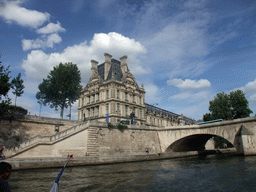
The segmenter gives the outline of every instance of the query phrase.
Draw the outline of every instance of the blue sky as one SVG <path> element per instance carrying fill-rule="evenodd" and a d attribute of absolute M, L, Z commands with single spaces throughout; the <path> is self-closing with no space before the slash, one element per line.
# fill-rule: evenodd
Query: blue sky
<path fill-rule="evenodd" d="M 82 83 L 84 87 L 90 78 L 91 58 L 101 63 L 104 62 L 104 52 L 110 53 L 116 60 L 124 55 L 128 55 L 128 66 L 135 77 L 140 87 L 143 82 L 146 92 L 146 102 L 150 104 L 158 103 L 158 107 L 199 120 L 208 112 L 209 103 L 219 91 L 227 93 L 239 89 L 243 90 L 249 102 L 254 115 L 256 111 L 256 66 L 254 62 L 256 58 L 256 2 L 252 0 L 237 0 L 215 1 L 205 0 L 163 1 L 105 0 L 86 1 L 82 0 L 47 0 L 43 1 L 35 0 L 28 0 L 12 1 L 0 0 L 0 50 L 2 63 L 6 66 L 10 65 L 11 75 L 16 77 L 20 71 L 25 82 L 25 93 L 17 100 L 17 104 L 28 109 L 31 114 L 39 114 L 39 106 L 36 100 L 35 95 L 38 90 L 38 86 L 52 69 L 61 62 L 72 62 L 77 64 L 82 74 Z M 42 107 L 42 116 L 59 117 L 59 113 L 48 107 Z M 72 119 L 77 119 L 77 102 L 72 109 Z M 66 109 L 64 115 L 68 114 L 70 110 Z M 10 91 L 9 96 L 15 98 Z"/>

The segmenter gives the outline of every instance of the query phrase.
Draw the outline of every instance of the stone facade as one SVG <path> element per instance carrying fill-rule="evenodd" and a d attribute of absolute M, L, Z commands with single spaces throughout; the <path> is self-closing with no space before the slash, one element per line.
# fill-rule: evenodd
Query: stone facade
<path fill-rule="evenodd" d="M 91 76 L 89 82 L 81 93 L 79 100 L 78 116 L 78 120 L 93 120 L 104 122 L 106 122 L 108 115 L 108 121 L 112 123 L 116 123 L 120 121 L 130 121 L 130 114 L 134 112 L 137 125 L 163 126 L 162 127 L 188 124 L 192 124 L 193 120 L 159 108 L 145 103 L 145 90 L 143 84 L 139 87 L 135 79 L 127 65 L 127 56 L 120 57 L 120 61 L 113 59 L 111 55 L 105 52 L 105 62 L 99 65 L 97 61 L 91 59 Z"/>

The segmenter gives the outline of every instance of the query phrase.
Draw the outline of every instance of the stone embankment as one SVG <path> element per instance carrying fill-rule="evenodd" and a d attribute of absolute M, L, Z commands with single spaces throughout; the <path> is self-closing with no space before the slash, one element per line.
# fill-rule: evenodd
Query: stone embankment
<path fill-rule="evenodd" d="M 237 155 L 236 149 L 231 148 L 229 149 L 225 149 L 215 150 L 200 152 L 195 151 L 187 152 L 164 153 L 153 154 L 137 155 L 110 156 L 89 156 L 81 158 L 75 158 L 68 163 L 68 166 L 85 166 L 98 165 L 118 163 L 131 162 L 145 161 L 160 160 L 175 158 L 187 157 L 191 156 L 206 155 L 221 153 L 228 153 L 232 154 Z M 6 159 L 5 161 L 10 163 L 14 170 L 30 169 L 47 168 L 52 168 L 63 167 L 63 166 L 67 160 L 66 158 L 35 158 L 31 159 Z"/>

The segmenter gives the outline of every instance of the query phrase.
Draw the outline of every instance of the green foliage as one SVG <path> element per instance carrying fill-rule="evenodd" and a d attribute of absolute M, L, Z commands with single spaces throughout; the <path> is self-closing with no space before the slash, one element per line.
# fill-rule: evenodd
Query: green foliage
<path fill-rule="evenodd" d="M 11 87 L 11 83 L 9 82 L 11 77 L 9 76 L 10 72 L 9 69 L 9 65 L 6 69 L 1 63 L 1 60 L 0 63 L 0 119 L 7 114 L 8 108 L 9 105 L 11 100 L 10 99 L 7 94 Z"/>
<path fill-rule="evenodd" d="M 24 107 L 10 105 L 9 108 L 9 112 L 13 114 L 22 115 L 27 115 L 28 112 L 27 109 L 23 108 Z"/>
<path fill-rule="evenodd" d="M 209 102 L 210 104 L 209 111 L 213 112 L 212 113 L 212 118 L 215 119 L 230 119 L 232 118 L 231 105 L 229 97 L 229 95 L 228 95 L 223 92 L 222 93 L 218 93 L 216 97 L 213 98 L 215 99 Z"/>
<path fill-rule="evenodd" d="M 250 113 L 252 113 L 252 112 L 249 108 L 249 103 L 247 99 L 246 100 L 245 95 L 242 90 L 238 90 L 230 93 L 229 95 L 222 92 L 217 94 L 212 101 L 208 102 L 210 103 L 209 110 L 212 113 L 205 113 L 203 117 L 204 121 L 206 121 L 218 119 L 223 119 L 227 120 L 241 118 L 245 117 L 249 117 Z"/>
<path fill-rule="evenodd" d="M 127 126 L 122 124 L 118 124 L 117 127 L 118 130 L 122 132 L 124 132 L 124 130 L 128 128 Z"/>
<path fill-rule="evenodd" d="M 15 91 L 11 92 L 16 96 L 15 99 L 15 105 L 16 107 L 16 103 L 17 97 L 20 97 L 24 92 L 25 85 L 24 87 L 23 82 L 24 82 L 21 78 L 21 74 L 20 72 L 16 78 L 13 78 L 12 83 L 12 89 Z"/>
<path fill-rule="evenodd" d="M 113 129 L 117 129 L 122 132 L 124 132 L 124 130 L 128 128 L 127 126 L 120 123 L 116 125 L 116 126 L 110 123 L 108 123 L 108 128 L 109 130 Z"/>
<path fill-rule="evenodd" d="M 207 113 L 203 115 L 203 121 L 208 121 L 213 120 L 212 114 L 211 113 Z"/>
<path fill-rule="evenodd" d="M 110 124 L 112 123 L 107 123 L 108 125 L 108 129 L 114 129 L 115 128 L 114 125 Z"/>
<path fill-rule="evenodd" d="M 63 114 L 64 108 L 68 108 L 68 104 L 71 106 L 79 97 L 79 95 L 82 89 L 82 86 L 80 85 L 81 79 L 81 75 L 79 70 L 76 64 L 69 63 L 65 63 L 65 64 L 60 63 L 58 66 L 54 67 L 54 69 L 48 74 L 47 79 L 43 79 L 43 82 L 38 86 L 39 90 L 40 91 L 36 94 L 36 98 L 39 100 L 39 104 L 49 104 L 50 108 L 55 108 L 56 111 L 60 107 L 61 111 L 61 115 L 60 115 L 63 119 Z"/>
<path fill-rule="evenodd" d="M 250 114 L 254 112 L 248 107 L 249 103 L 247 99 L 246 100 L 245 95 L 242 90 L 237 90 L 232 92 L 231 92 L 229 96 L 230 96 L 230 100 L 232 108 L 231 107 L 232 114 L 234 119 L 246 117 L 249 117 Z"/>
<path fill-rule="evenodd" d="M 10 72 L 9 69 L 9 65 L 5 70 L 4 65 L 3 67 L 0 61 L 0 100 L 2 100 L 2 96 L 5 96 L 3 97 L 7 96 L 7 94 L 11 87 L 11 83 L 9 81 L 11 77 L 9 76 Z"/>

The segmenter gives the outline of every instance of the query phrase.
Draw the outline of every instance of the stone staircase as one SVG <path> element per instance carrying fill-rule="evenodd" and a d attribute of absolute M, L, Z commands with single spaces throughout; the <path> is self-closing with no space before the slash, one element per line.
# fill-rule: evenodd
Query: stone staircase
<path fill-rule="evenodd" d="M 91 127 L 89 128 L 88 129 L 87 147 L 87 153 L 91 156 L 99 156 L 98 151 L 97 133 L 97 129 L 93 128 L 95 127 Z"/>
<path fill-rule="evenodd" d="M 88 129 L 89 125 L 88 123 L 84 123 L 84 122 L 82 123 L 74 126 L 61 132 L 57 132 L 57 133 L 51 136 L 37 136 L 19 145 L 21 146 L 17 147 L 16 147 L 10 150 L 6 150 L 5 152 L 5 156 L 9 158 L 14 157 L 14 156 L 32 148 L 38 145 L 44 144 L 51 145 L 55 143 L 71 136 L 85 129 Z"/>

